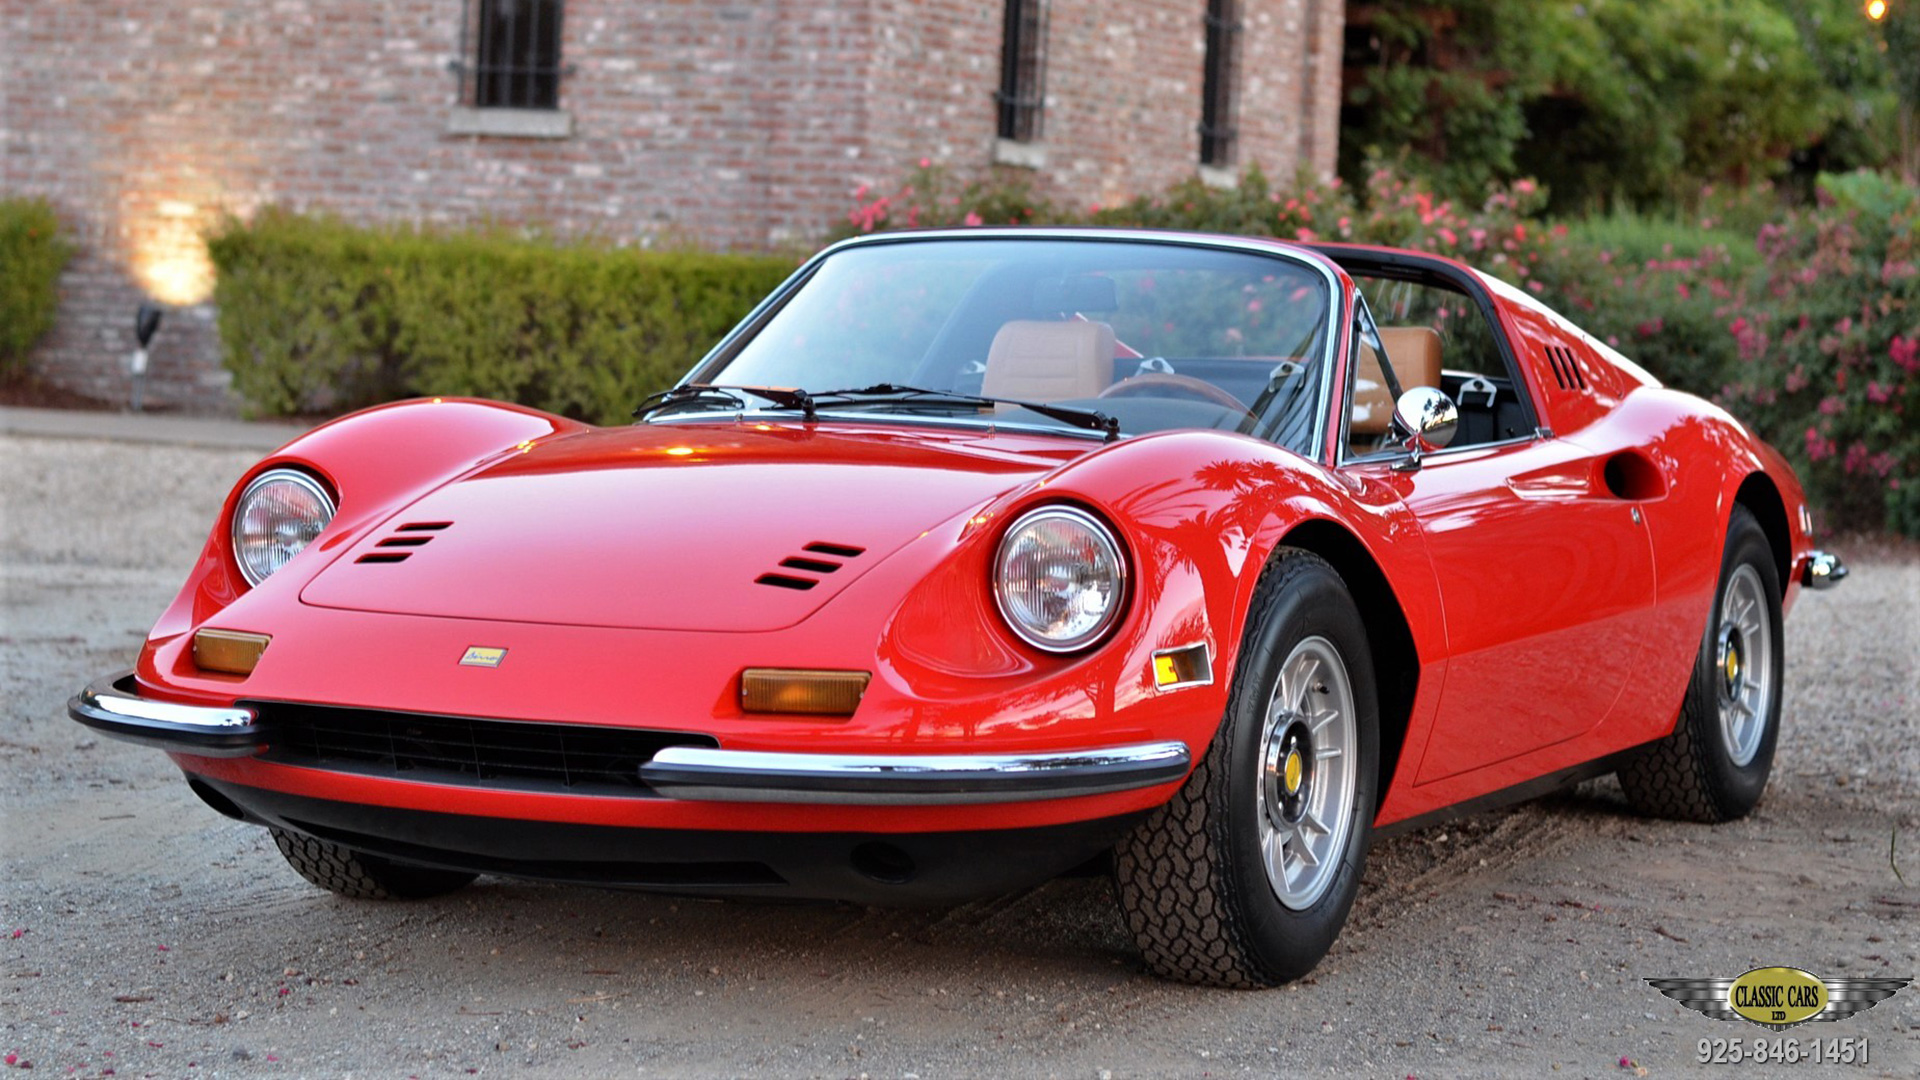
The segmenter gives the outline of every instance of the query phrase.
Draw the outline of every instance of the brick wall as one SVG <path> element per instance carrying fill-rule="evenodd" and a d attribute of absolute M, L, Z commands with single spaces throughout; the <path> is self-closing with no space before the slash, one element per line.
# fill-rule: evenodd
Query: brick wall
<path fill-rule="evenodd" d="M 574 134 L 555 140 L 451 135 L 461 0 L 0 0 L 0 192 L 49 196 L 81 249 L 63 282 L 59 324 L 35 354 L 35 368 L 58 383 L 109 400 L 125 400 L 133 311 L 144 297 L 175 304 L 155 345 L 147 400 L 160 408 L 231 410 L 206 295 L 211 281 L 198 235 L 221 218 L 274 203 L 366 221 L 537 223 L 562 234 L 591 233 L 634 244 L 689 242 L 744 249 L 809 245 L 847 208 L 856 183 L 884 183 L 924 155 L 969 175 L 993 168 L 1002 7 L 956 0 L 742 0 L 738 2 L 567 0 L 561 102 Z M 1202 69 L 1201 0 L 1053 0 L 1048 44 L 1046 164 L 1034 178 L 1055 196 L 1107 203 L 1194 174 Z M 1302 161 L 1331 171 L 1336 133 L 1342 0 L 1246 0 L 1240 157 L 1286 176 Z"/>

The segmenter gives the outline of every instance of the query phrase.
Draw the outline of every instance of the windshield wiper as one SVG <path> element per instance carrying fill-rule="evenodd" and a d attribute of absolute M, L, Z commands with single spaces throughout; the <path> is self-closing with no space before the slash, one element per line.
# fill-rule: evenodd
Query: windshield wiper
<path fill-rule="evenodd" d="M 680 404 L 719 405 L 744 410 L 748 403 L 740 394 L 749 394 L 771 402 L 778 408 L 799 409 L 808 421 L 816 418 L 813 394 L 793 388 L 704 384 L 684 384 L 647 396 L 633 412 L 633 417 L 639 419 L 659 409 Z"/>
<path fill-rule="evenodd" d="M 780 409 L 799 410 L 807 421 L 817 421 L 817 407 L 823 402 L 870 402 L 886 400 L 913 400 L 978 407 L 1005 404 L 1022 408 L 1075 427 L 1101 433 L 1109 443 L 1119 438 L 1119 420 L 1099 411 L 1015 399 L 937 390 L 881 382 L 872 386 L 811 392 L 795 388 L 712 384 L 685 384 L 648 396 L 632 414 L 639 419 L 661 408 L 684 404 L 718 405 L 739 410 L 748 407 L 743 393 L 764 399 Z"/>
<path fill-rule="evenodd" d="M 881 383 L 865 387 L 818 391 L 811 394 L 813 402 L 834 401 L 920 400 L 942 403 L 981 406 L 1005 404 L 1019 407 L 1078 428 L 1102 433 L 1108 443 L 1119 438 L 1119 420 L 1099 411 L 1014 399 L 923 388 L 899 384 Z"/>

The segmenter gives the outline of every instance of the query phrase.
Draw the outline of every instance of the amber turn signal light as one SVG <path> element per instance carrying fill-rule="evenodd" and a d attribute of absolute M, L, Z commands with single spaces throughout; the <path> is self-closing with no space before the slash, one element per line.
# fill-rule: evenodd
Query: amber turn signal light
<path fill-rule="evenodd" d="M 196 632 L 193 639 L 193 656 L 196 666 L 203 670 L 245 676 L 254 670 L 270 640 L 269 635 L 218 629 L 203 629 Z"/>
<path fill-rule="evenodd" d="M 767 668 L 752 668 L 741 673 L 740 705 L 745 712 L 852 716 L 871 678 L 869 672 Z"/>

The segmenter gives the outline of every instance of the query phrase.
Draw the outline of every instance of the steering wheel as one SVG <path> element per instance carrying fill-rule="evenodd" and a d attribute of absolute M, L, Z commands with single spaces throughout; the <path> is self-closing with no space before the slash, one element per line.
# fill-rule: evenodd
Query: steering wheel
<path fill-rule="evenodd" d="M 1193 377 L 1174 373 L 1148 372 L 1124 379 L 1108 387 L 1099 394 L 1097 398 L 1144 397 L 1179 397 L 1199 400 L 1229 409 L 1250 419 L 1252 415 L 1245 405 L 1231 394 L 1212 383 Z"/>

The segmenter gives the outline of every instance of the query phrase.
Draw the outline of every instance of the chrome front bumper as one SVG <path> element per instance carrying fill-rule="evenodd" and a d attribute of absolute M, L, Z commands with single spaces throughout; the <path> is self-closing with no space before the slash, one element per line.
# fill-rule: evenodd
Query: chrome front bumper
<path fill-rule="evenodd" d="M 128 670 L 98 679 L 68 700 L 68 714 L 77 721 L 114 738 L 162 749 L 216 757 L 249 756 L 264 745 L 253 709 L 237 706 L 215 707 L 187 705 L 142 698 L 137 695 L 132 671 Z"/>
<path fill-rule="evenodd" d="M 1804 564 L 1802 574 L 1803 584 L 1812 589 L 1828 589 L 1838 584 L 1848 576 L 1848 570 L 1838 556 L 1819 550 L 1815 550 L 1810 552 Z"/>
<path fill-rule="evenodd" d="M 1028 802 L 1130 790 L 1181 780 L 1192 765 L 1186 745 L 1173 741 L 1063 752 L 965 755 L 781 753 L 678 746 L 665 748 L 639 767 L 639 778 L 659 796 L 686 801 L 906 805 Z M 193 706 L 140 698 L 131 670 L 97 680 L 67 702 L 71 718 L 116 739 L 173 751 L 213 757 L 249 756 L 265 749 L 270 737 L 253 708 Z"/>
<path fill-rule="evenodd" d="M 639 770 L 642 780 L 664 796 L 682 800 L 833 804 L 935 804 L 1021 802 L 1121 791 L 1177 781 L 1185 776 L 1192 760 L 1185 745 L 1176 741 L 1069 752 L 1013 755 L 849 755 L 739 751 L 680 746 L 664 748 Z"/>

